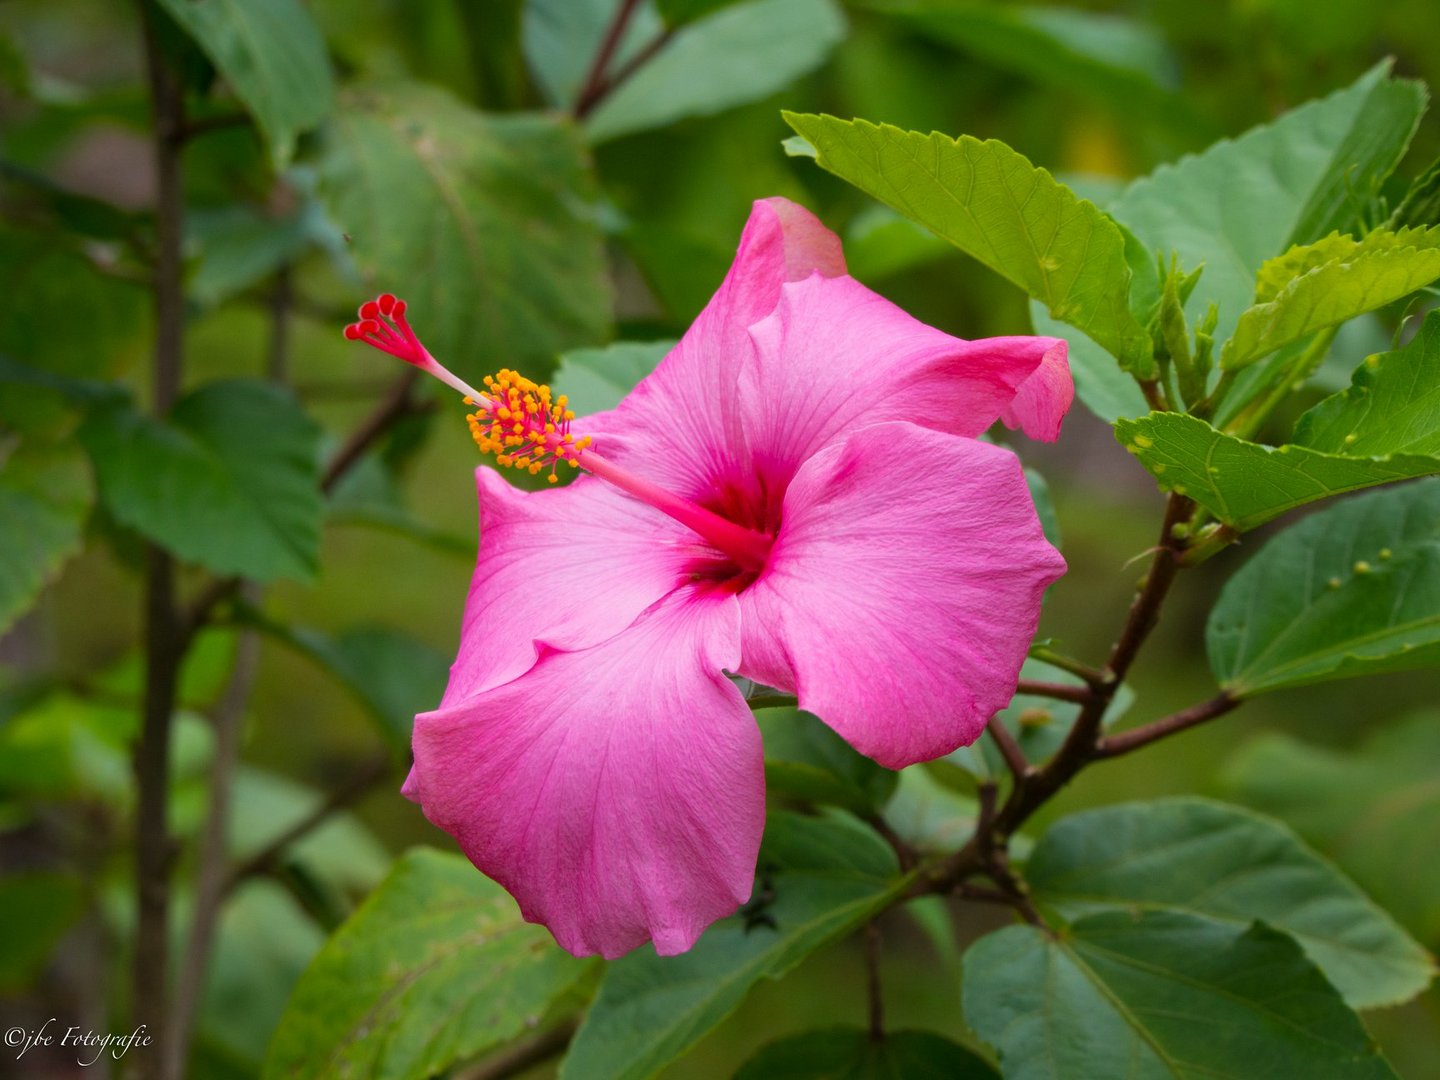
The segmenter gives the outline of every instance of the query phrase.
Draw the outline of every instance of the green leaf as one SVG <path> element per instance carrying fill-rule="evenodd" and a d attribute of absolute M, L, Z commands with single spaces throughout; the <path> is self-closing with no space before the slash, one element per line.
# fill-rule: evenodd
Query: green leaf
<path fill-rule="evenodd" d="M 771 95 L 819 66 L 846 34 L 845 18 L 833 0 L 753 0 L 727 7 L 686 26 L 610 94 L 585 122 L 586 132 L 595 143 L 657 127 L 688 116 L 706 116 Z"/>
<path fill-rule="evenodd" d="M 1291 259 L 1300 256 L 1293 268 L 1300 272 L 1270 298 L 1245 310 L 1221 354 L 1221 368 L 1232 369 L 1244 367 L 1290 343 L 1400 299 L 1440 277 L 1440 226 L 1432 230 L 1378 231 L 1345 246 L 1343 238 L 1331 237 L 1320 243 L 1318 257 L 1330 257 L 1312 268 L 1307 265 L 1307 248 L 1286 255 L 1278 272 L 1268 263 L 1261 270 L 1259 298 L 1263 298 L 1279 274 L 1292 268 Z"/>
<path fill-rule="evenodd" d="M 1038 840 L 1026 865 L 1026 876 L 1037 902 L 1071 920 L 1103 911 L 1169 911 L 1204 917 L 1241 929 L 1260 920 L 1295 938 L 1310 959 L 1354 1009 L 1371 1008 L 1407 1001 L 1429 985 L 1435 962 L 1391 918 L 1332 865 L 1312 852 L 1285 825 L 1233 806 L 1198 798 L 1175 798 L 1110 806 L 1074 814 L 1055 823 Z"/>
<path fill-rule="evenodd" d="M 738 0 L 656 0 L 656 7 L 668 26 L 675 27 L 688 23 L 738 2 Z"/>
<path fill-rule="evenodd" d="M 0 911 L 5 912 L 0 924 L 0 991 L 21 996 L 42 970 L 57 942 L 80 916 L 84 908 L 84 887 L 80 878 L 52 873 L 28 872 L 10 874 L 0 880 Z"/>
<path fill-rule="evenodd" d="M 1226 584 L 1211 614 L 1206 633 L 1210 664 L 1218 679 L 1230 692 L 1243 696 L 1330 679 L 1414 669 L 1440 664 L 1440 480 L 1431 479 L 1343 501 L 1305 519 L 1271 540 Z"/>
<path fill-rule="evenodd" d="M 1179 109 L 1174 90 L 1177 80 L 1177 63 L 1158 30 L 1135 19 L 1053 6 L 1005 6 L 976 3 L 957 4 L 943 0 L 883 4 L 872 1 L 872 6 L 918 28 L 928 35 L 1001 68 L 1011 70 L 1042 83 L 1057 85 L 1067 93 L 1082 92 L 1122 105 L 1130 117 L 1138 110 Z"/>
<path fill-rule="evenodd" d="M 527 373 L 537 375 L 562 350 L 602 339 L 608 330 L 610 301 L 600 233 L 593 214 L 594 189 L 577 132 L 561 119 L 531 115 L 484 116 L 441 90 L 416 84 L 399 83 L 353 90 L 343 100 L 321 169 L 321 196 L 334 220 L 352 238 L 354 258 L 373 289 L 401 293 L 409 303 L 409 318 L 433 353 L 473 384 L 493 367 L 528 364 Z"/>
<path fill-rule="evenodd" d="M 860 120 L 849 122 L 826 116 L 784 113 L 786 121 L 818 151 L 817 163 L 957 246 L 1041 301 L 1053 317 L 1079 328 L 1133 371 L 1145 376 L 1152 365 L 1149 336 L 1128 308 L 1131 274 L 1122 233 L 1108 217 L 1003 143 L 916 133 Z"/>
<path fill-rule="evenodd" d="M 938 781 L 928 767 L 917 764 L 898 773 L 899 783 L 884 810 L 883 818 L 894 832 L 912 848 L 924 854 L 945 854 L 959 849 L 973 835 L 978 806 L 974 798 L 956 792 Z"/>
<path fill-rule="evenodd" d="M 1433 858 L 1435 836 L 1440 833 L 1440 788 L 1435 781 L 1435 762 L 1440 759 L 1440 714 L 1430 710 L 1379 726 L 1357 749 L 1313 746 L 1288 735 L 1266 734 L 1247 743 L 1225 771 L 1226 786 L 1245 802 L 1283 818 L 1307 840 L 1336 861 L 1396 917 L 1427 943 L 1440 943 L 1440 862 Z"/>
<path fill-rule="evenodd" d="M 1431 312 L 1414 338 L 1401 349 L 1371 356 L 1356 368 L 1349 388 L 1317 404 L 1299 419 L 1293 441 L 1315 450 L 1350 456 L 1382 456 L 1396 454 L 1421 454 L 1440 458 L 1440 313 Z"/>
<path fill-rule="evenodd" d="M 1025 471 L 1025 478 L 1045 536 L 1052 546 L 1058 549 L 1063 545 L 1059 522 L 1052 500 L 1048 483 L 1038 471 L 1027 467 Z"/>
<path fill-rule="evenodd" d="M 673 341 L 619 342 L 604 348 L 576 350 L 562 356 L 553 381 L 555 388 L 568 396 L 571 409 L 582 416 L 613 409 L 636 384 L 653 370 L 674 345 Z"/>
<path fill-rule="evenodd" d="M 53 693 L 44 697 L 0 726 L 0 794 L 50 800 L 74 798 L 123 806 L 132 796 L 133 775 L 128 748 L 136 733 L 138 710 L 88 701 L 68 693 Z"/>
<path fill-rule="evenodd" d="M 127 406 L 106 407 L 94 413 L 81 432 L 95 468 L 102 500 L 115 518 L 180 556 L 222 574 L 237 574 L 263 582 L 283 576 L 308 580 L 317 569 L 322 507 L 319 486 L 319 430 L 288 393 L 259 381 L 226 380 L 207 383 L 181 400 L 167 421 L 156 421 Z"/>
<path fill-rule="evenodd" d="M 1249 530 L 1297 506 L 1351 491 L 1440 472 L 1440 458 L 1406 453 L 1374 458 L 1322 453 L 1296 444 L 1273 448 L 1225 434 L 1198 418 L 1176 413 L 1153 413 L 1137 420 L 1119 420 L 1115 427 L 1116 439 L 1150 471 L 1164 490 L 1186 495 L 1238 530 Z"/>
<path fill-rule="evenodd" d="M 954 249 L 943 240 L 921 226 L 881 204 L 871 204 L 852 219 L 845 233 L 844 246 L 845 258 L 850 274 L 858 280 L 870 282 L 934 262 L 954 253 Z M 804 142 L 795 135 L 794 141 Z"/>
<path fill-rule="evenodd" d="M 765 708 L 755 713 L 765 747 L 765 772 L 767 792 L 817 804 L 840 806 L 862 815 L 871 813 L 895 791 L 896 775 L 856 751 L 818 718 L 794 708 Z"/>
<path fill-rule="evenodd" d="M 81 447 L 68 441 L 52 444 L 19 440 L 0 429 L 0 560 L 0 633 L 33 604 L 47 583 L 55 577 L 64 563 L 81 549 L 84 525 L 94 494 L 90 470 Z"/>
<path fill-rule="evenodd" d="M 1080 919 L 1055 938 L 1033 926 L 1014 926 L 986 936 L 966 951 L 963 990 L 965 1018 L 978 1035 L 999 1049 L 1004 1075 L 1011 1080 L 1199 1080 L 1216 1077 L 1284 1076 L 1336 1080 L 1393 1080 L 1394 1076 L 1358 1020 L 1291 938 L 1261 924 L 1239 928 L 1199 917 L 1163 911 L 1103 913 Z"/>
<path fill-rule="evenodd" d="M 403 756 L 409 751 L 412 723 L 416 713 L 430 709 L 440 701 L 448 678 L 449 659 L 432 647 L 407 634 L 390 627 L 365 627 L 349 629 L 333 636 L 307 627 L 285 626 L 266 622 L 263 629 L 302 652 L 345 686 L 378 724 L 382 734 L 395 752 Z"/>
<path fill-rule="evenodd" d="M 1344 91 L 1302 106 L 1233 140 L 1226 140 L 1136 181 L 1106 209 L 1134 233 L 1147 251 L 1177 255 L 1186 268 L 1204 264 L 1204 274 L 1185 307 L 1192 322 L 1198 321 L 1213 300 L 1220 306 L 1216 343 L 1230 338 L 1242 311 L 1251 305 L 1256 273 L 1264 262 L 1295 245 L 1308 243 L 1347 225 L 1374 194 L 1402 156 L 1425 105 L 1426 94 L 1421 84 L 1387 79 L 1388 64 L 1380 64 Z"/>
<path fill-rule="evenodd" d="M 283 886 L 271 880 L 257 879 L 241 884 L 222 909 L 198 1021 L 198 1040 L 200 1053 L 221 1054 L 228 1060 L 246 1062 L 248 1076 L 258 1075 L 267 1043 L 284 1012 L 286 1002 L 303 971 L 323 945 L 324 933 Z M 211 1075 L 192 1062 L 191 1075 Z"/>
<path fill-rule="evenodd" d="M 379 1080 L 425 1080 L 454 1063 L 478 1055 L 523 1033 L 555 1002 L 573 991 L 594 965 L 562 953 L 543 928 L 526 924 L 509 896 L 460 857 L 422 848 L 406 853 L 380 887 L 330 939 L 301 978 L 270 1045 L 263 1075 L 268 1079 L 366 1076 Z"/>
<path fill-rule="evenodd" d="M 146 291 L 133 283 L 102 275 L 90 260 L 56 242 L 55 237 L 0 227 L 0 291 L 7 299 L 7 315 L 0 323 L 0 351 L 30 366 L 66 376 L 118 375 L 145 351 L 148 303 Z"/>
<path fill-rule="evenodd" d="M 288 165 L 298 135 L 318 125 L 328 115 L 334 100 L 334 89 L 324 39 L 305 5 L 297 0 L 160 0 L 161 5 L 192 37 L 222 75 L 259 126 L 277 170 Z"/>
<path fill-rule="evenodd" d="M 1428 169 L 1414 180 L 1387 225 L 1394 230 L 1409 227 L 1424 227 L 1440 225 L 1440 159 L 1436 160 Z"/>
<path fill-rule="evenodd" d="M 187 241 L 195 253 L 194 266 L 187 287 L 187 295 L 196 302 L 211 307 L 258 284 L 317 245 L 338 251 L 344 241 L 325 218 L 317 202 L 306 194 L 291 212 L 276 217 L 241 203 L 187 213 Z"/>
<path fill-rule="evenodd" d="M 796 1034 L 765 1046 L 735 1073 L 735 1080 L 998 1080 L 999 1075 L 989 1064 L 969 1050 L 940 1035 L 921 1031 L 887 1032 L 883 1040 L 875 1040 L 867 1030 L 843 1027 Z"/>
<path fill-rule="evenodd" d="M 713 925 L 688 953 L 660 959 L 648 946 L 610 964 L 596 998 L 561 1067 L 561 1080 L 615 1080 L 648 1077 L 687 1051 L 740 1003 L 752 986 L 763 978 L 779 978 L 817 949 L 861 925 L 903 891 L 907 879 L 899 878 L 892 850 L 872 832 L 843 817 L 808 818 L 783 813 L 771 815 L 761 853 L 756 896 L 749 911 Z"/>

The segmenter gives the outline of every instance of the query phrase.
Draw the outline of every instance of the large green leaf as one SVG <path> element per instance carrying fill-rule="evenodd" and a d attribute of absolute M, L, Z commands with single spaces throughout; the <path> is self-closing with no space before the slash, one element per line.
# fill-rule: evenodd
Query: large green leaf
<path fill-rule="evenodd" d="M 1440 472 L 1440 457 L 1399 453 L 1383 457 L 1359 457 L 1321 452 L 1297 445 L 1269 447 L 1220 432 L 1201 419 L 1177 413 L 1154 413 L 1139 419 L 1117 421 L 1115 436 L 1155 477 L 1162 489 L 1189 496 L 1223 521 L 1241 530 L 1251 529 L 1297 506 L 1354 490 Z"/>
<path fill-rule="evenodd" d="M 1144 373 L 1151 361 L 1149 336 L 1128 308 L 1131 274 L 1122 233 L 1103 213 L 1003 143 L 912 132 L 860 120 L 849 122 L 826 116 L 785 113 L 786 121 L 817 151 L 817 163 L 964 250 L 1041 301 L 1052 316 L 1083 331 L 1132 370 Z"/>
<path fill-rule="evenodd" d="M 83 452 L 75 442 L 48 443 L 23 441 L 0 430 L 0 633 L 27 610 L 64 563 L 81 549 L 83 528 L 94 495 L 91 474 Z"/>
<path fill-rule="evenodd" d="M 1371 356 L 1356 368 L 1349 388 L 1319 403 L 1299 419 L 1293 441 L 1318 451 L 1355 456 L 1380 456 L 1392 454 L 1421 454 L 1440 458 L 1440 312 L 1431 312 L 1412 341 L 1401 349 Z"/>
<path fill-rule="evenodd" d="M 455 1062 L 474 1057 L 523 1033 L 557 1001 L 572 992 L 594 966 L 556 948 L 543 928 L 525 923 L 510 897 L 460 857 L 418 848 L 403 857 L 387 879 L 327 943 L 300 980 L 270 1045 L 263 1076 L 270 1079 L 368 1076 L 374 1080 L 426 1080 Z"/>
<path fill-rule="evenodd" d="M 115 518 L 182 557 L 222 574 L 237 574 L 264 582 L 282 576 L 309 580 L 317 566 L 322 506 L 319 488 L 319 430 L 288 393 L 259 381 L 227 380 L 208 383 L 180 400 L 167 422 L 156 421 L 125 405 L 98 409 L 81 431 L 94 465 L 103 503 Z"/>
<path fill-rule="evenodd" d="M 844 36 L 847 25 L 834 0 L 751 0 L 718 11 L 684 27 L 628 79 L 611 92 L 585 122 L 586 132 L 597 142 L 656 127 L 687 116 L 707 115 L 767 97 L 820 65 Z"/>
<path fill-rule="evenodd" d="M 642 379 L 652 371 L 674 344 L 673 340 L 649 342 L 617 342 L 605 348 L 576 350 L 563 355 L 553 380 L 556 392 L 568 395 L 571 409 L 583 416 L 611 409 Z"/>
<path fill-rule="evenodd" d="M 1313 746 L 1289 735 L 1267 734 L 1248 743 L 1226 769 L 1227 786 L 1246 802 L 1284 819 L 1309 841 L 1340 864 L 1389 911 L 1431 946 L 1440 945 L 1440 862 L 1433 857 L 1436 836 L 1440 834 L 1440 786 L 1436 782 L 1435 762 L 1440 759 L 1440 714 L 1430 710 L 1379 726 L 1358 749 Z"/>
<path fill-rule="evenodd" d="M 577 131 L 561 119 L 534 115 L 485 116 L 438 89 L 410 82 L 354 89 L 343 100 L 321 169 L 321 196 L 334 219 L 352 239 L 355 259 L 372 287 L 405 296 L 411 321 L 432 352 L 474 385 L 489 367 L 531 365 L 528 374 L 541 374 L 560 351 L 602 339 L 608 330 L 610 301 L 600 234 L 593 211 L 594 189 Z"/>
<path fill-rule="evenodd" d="M 1242 368 L 1286 345 L 1398 300 L 1440 277 L 1440 227 L 1430 230 L 1378 231 L 1348 245 L 1334 235 L 1316 246 L 1327 258 L 1310 267 L 1305 261 L 1306 248 L 1279 261 L 1285 266 L 1301 271 L 1267 298 L 1266 267 L 1262 267 L 1260 301 L 1242 312 L 1234 334 L 1221 353 L 1221 366 L 1228 369 Z"/>
<path fill-rule="evenodd" d="M 955 3 L 950 0 L 869 0 L 869 5 L 913 25 L 929 35 L 992 64 L 1062 88 L 1067 94 L 1079 91 L 1122 105 L 1130 117 L 1137 109 L 1168 107 L 1172 112 L 1182 108 L 1176 100 L 1177 65 L 1162 35 L 1150 25 L 1122 16 L 1049 6 Z"/>
<path fill-rule="evenodd" d="M 611 1080 L 648 1077 L 682 1054 L 726 1017 L 761 978 L 779 978 L 812 952 L 858 926 L 894 899 L 903 888 L 891 849 L 871 831 L 843 818 L 806 818 L 783 813 L 771 815 L 760 859 L 761 870 L 754 901 L 748 911 L 712 926 L 688 953 L 661 959 L 648 947 L 613 962 L 560 1070 L 563 1080 Z"/>
<path fill-rule="evenodd" d="M 1150 409 L 1138 384 L 1104 348 L 1086 336 L 1073 333 L 1060 321 L 1051 317 L 1039 300 L 1031 300 L 1029 307 L 1033 328 L 1037 334 L 1065 338 L 1069 344 L 1068 361 L 1078 397 L 1092 413 L 1111 424 L 1118 418 L 1145 415 Z"/>
<path fill-rule="evenodd" d="M 755 715 L 764 741 L 766 793 L 818 804 L 840 806 L 862 815 L 871 813 L 886 801 L 895 789 L 896 775 L 855 751 L 847 742 L 816 717 L 792 707 L 760 709 Z"/>
<path fill-rule="evenodd" d="M 1440 664 L 1440 480 L 1429 479 L 1341 502 L 1303 520 L 1270 541 L 1225 585 L 1208 621 L 1206 636 L 1211 667 L 1224 686 L 1242 696 L 1336 678 L 1420 668 Z"/>
<path fill-rule="evenodd" d="M 982 938 L 965 954 L 963 994 L 966 1019 L 979 1036 L 997 1047 L 1007 1080 L 1209 1080 L 1216 1077 L 1304 1077 L 1308 1080 L 1393 1080 L 1394 1075 L 1356 1017 L 1291 938 L 1259 923 L 1243 928 L 1175 911 L 1105 912 L 1080 919 L 1055 937 L 1034 926 L 1013 926 Z"/>
<path fill-rule="evenodd" d="M 1388 64 L 1374 68 L 1349 88 L 1296 109 L 1233 140 L 1225 140 L 1135 182 L 1106 209 L 1130 229 L 1147 249 L 1166 255 L 1175 251 L 1186 268 L 1204 264 L 1204 274 L 1185 307 L 1194 323 L 1214 301 L 1220 306 L 1216 342 L 1229 338 L 1242 311 L 1251 305 L 1256 273 L 1266 260 L 1349 224 L 1403 155 L 1425 104 L 1426 94 L 1421 84 L 1388 79 Z"/>
<path fill-rule="evenodd" d="M 333 103 L 334 91 L 324 39 L 305 5 L 298 0 L 160 0 L 161 4 L 200 46 L 258 123 L 272 158 L 281 169 L 289 162 L 298 135 L 314 127 L 327 116 Z"/>
<path fill-rule="evenodd" d="M 858 1028 L 833 1028 L 795 1035 L 765 1046 L 735 1073 L 735 1080 L 998 1080 L 999 1074 L 986 1062 L 971 1051 L 940 1035 L 921 1031 L 887 1032 L 882 1040 L 874 1038 L 869 1032 Z"/>
<path fill-rule="evenodd" d="M 1175 798 L 1105 807 L 1070 815 L 1051 826 L 1037 842 L 1026 865 L 1026 877 L 1038 902 L 1071 920 L 1102 911 L 1176 911 L 1219 921 L 1242 929 L 1257 919 L 1291 935 L 1353 1008 L 1369 1008 L 1406 1001 L 1429 985 L 1435 962 L 1392 919 L 1332 865 L 1311 851 L 1283 824 L 1230 805 L 1198 798 Z"/>
<path fill-rule="evenodd" d="M 0 320 L 0 351 L 31 367 L 69 376 L 116 375 L 144 352 L 148 305 L 146 291 L 133 283 L 102 274 L 91 261 L 45 234 L 0 227 L 0 290 L 7 299 L 6 316 Z"/>

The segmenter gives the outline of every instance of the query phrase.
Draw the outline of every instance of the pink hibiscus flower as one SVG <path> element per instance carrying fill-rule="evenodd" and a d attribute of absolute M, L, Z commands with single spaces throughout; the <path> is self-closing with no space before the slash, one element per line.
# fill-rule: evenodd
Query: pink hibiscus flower
<path fill-rule="evenodd" d="M 976 740 L 990 716 L 1009 702 L 1038 621 L 1042 592 L 1065 568 L 1044 538 L 1016 456 L 976 438 L 997 420 L 1052 441 L 1073 395 L 1063 340 L 1026 336 L 965 342 L 923 325 L 846 275 L 839 240 L 808 212 L 782 198 L 756 202 L 726 281 L 681 341 L 614 411 L 576 422 L 563 399 L 509 371 L 475 391 L 437 364 L 409 328 L 402 304 L 387 296 L 365 306 L 348 332 L 443 378 L 479 406 L 470 421 L 477 441 L 503 463 L 536 472 L 564 461 L 587 472 L 567 487 L 523 493 L 490 468 L 477 469 L 482 534 L 457 657 L 441 706 L 415 718 L 414 767 L 403 791 L 570 953 L 616 957 L 651 939 L 662 956 L 688 950 L 705 928 L 749 899 L 766 806 L 758 725 L 727 671 L 790 693 L 861 752 L 892 769 L 935 758 Z"/>

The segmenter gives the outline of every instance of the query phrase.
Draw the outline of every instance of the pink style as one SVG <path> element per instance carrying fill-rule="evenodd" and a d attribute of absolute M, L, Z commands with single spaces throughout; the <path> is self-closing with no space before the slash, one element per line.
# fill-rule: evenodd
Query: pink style
<path fill-rule="evenodd" d="M 477 469 L 482 534 L 457 657 L 441 706 L 415 717 L 413 770 L 403 790 L 569 952 L 617 957 L 651 939 L 660 955 L 677 954 L 750 897 L 765 811 L 762 744 L 755 720 L 727 671 L 791 694 L 862 753 L 893 769 L 932 759 L 972 742 L 1011 696 L 1039 619 L 1041 596 L 1066 565 L 1044 538 L 1016 456 L 977 437 L 998 420 L 1037 439 L 1054 440 L 1073 396 L 1064 340 L 1019 336 L 964 342 L 920 323 L 847 275 L 839 240 L 805 209 L 780 198 L 756 202 L 726 280 L 682 340 L 614 411 L 577 420 L 563 397 L 507 371 L 475 390 L 441 367 L 410 331 L 403 304 L 388 296 L 366 305 L 348 333 L 441 377 L 470 399 L 472 434 L 503 463 L 535 472 L 565 463 L 583 472 L 571 485 L 530 493 L 513 488 L 492 468 Z"/>

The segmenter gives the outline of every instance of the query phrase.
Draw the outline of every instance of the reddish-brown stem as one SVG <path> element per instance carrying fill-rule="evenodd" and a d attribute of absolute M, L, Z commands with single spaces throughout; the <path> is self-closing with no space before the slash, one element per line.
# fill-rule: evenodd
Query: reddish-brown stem
<path fill-rule="evenodd" d="M 536 1066 L 562 1052 L 573 1038 L 578 1027 L 577 1021 L 571 1020 L 547 1030 L 526 1041 L 522 1041 L 474 1066 L 455 1074 L 455 1080 L 506 1080 L 526 1073 Z"/>
<path fill-rule="evenodd" d="M 1241 704 L 1241 700 L 1225 691 L 1215 697 L 1148 724 L 1100 739 L 1094 754 L 1095 759 L 1107 759 L 1121 756 L 1177 733 L 1207 722 L 1231 711 Z"/>
<path fill-rule="evenodd" d="M 1031 772 L 1031 766 L 1019 744 L 997 714 L 988 722 L 987 731 L 995 743 L 1016 781 L 1022 781 Z"/>
<path fill-rule="evenodd" d="M 1076 686 L 1067 684 L 1020 679 L 1016 693 L 1034 696 L 1047 697 L 1082 704 L 1089 702 L 1094 695 L 1094 691 L 1088 686 Z"/>
<path fill-rule="evenodd" d="M 322 490 L 328 494 L 338 482 L 358 461 L 376 440 L 397 420 L 416 409 L 412 394 L 420 378 L 420 371 L 407 367 L 391 386 L 386 396 L 349 436 L 326 467 L 321 483 Z"/>
<path fill-rule="evenodd" d="M 574 116 L 583 119 L 603 98 L 607 92 L 607 70 L 619 47 L 634 15 L 640 5 L 639 0 L 621 0 L 615 14 L 602 39 L 589 67 L 573 109 Z"/>

